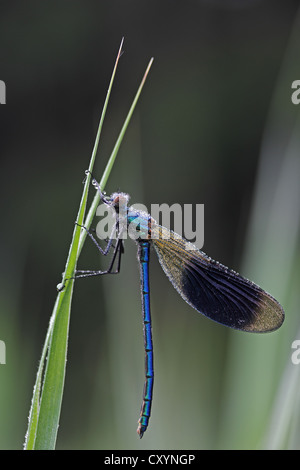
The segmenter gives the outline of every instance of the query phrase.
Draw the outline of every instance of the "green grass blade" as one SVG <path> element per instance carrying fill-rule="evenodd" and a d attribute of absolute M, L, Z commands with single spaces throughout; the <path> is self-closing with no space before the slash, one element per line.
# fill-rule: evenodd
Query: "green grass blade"
<path fill-rule="evenodd" d="M 26 433 L 25 440 L 24 448 L 31 451 L 34 447 L 40 407 L 40 394 L 44 365 L 48 348 L 53 325 L 51 320 L 54 318 L 52 314 L 46 337 L 38 370 L 36 381 L 34 387 L 32 400 L 30 412 L 28 422 L 28 428 Z M 56 307 L 54 307 L 55 312 Z"/>
<path fill-rule="evenodd" d="M 106 112 L 112 87 L 116 72 L 118 63 L 121 56 L 124 38 L 122 38 L 122 39 L 115 64 L 111 78 L 106 97 L 105 101 L 101 115 L 97 133 L 93 150 L 90 162 L 89 171 L 92 172 L 93 167 L 97 152 L 101 133 Z M 89 176 L 88 178 L 88 184 L 89 182 Z"/>
<path fill-rule="evenodd" d="M 62 401 L 65 374 L 69 324 L 74 280 L 69 280 L 66 285 L 65 289 L 59 293 L 54 308 L 50 321 L 35 384 L 24 448 L 29 449 L 54 449 L 56 440 Z M 76 225 L 74 229 L 73 236 L 66 265 L 64 279 L 73 276 L 79 254 L 80 227 Z M 105 101 L 88 170 L 92 171 L 99 142 L 103 123 L 114 78 L 123 43 L 122 40 Z M 86 208 L 90 178 L 87 176 L 82 196 L 77 219 L 78 224 L 82 224 Z M 47 350 L 48 355 L 42 392 L 40 396 L 42 378 Z"/>
<path fill-rule="evenodd" d="M 133 101 L 123 125 L 114 147 L 107 164 L 102 177 L 99 184 L 102 190 L 104 190 L 109 176 L 117 155 L 119 149 L 127 129 L 129 123 L 139 98 L 147 77 L 153 62 L 153 58 L 151 58 L 145 72 L 139 87 Z M 100 196 L 98 190 L 95 195 L 88 213 L 84 223 L 85 228 L 89 228 L 90 227 L 97 208 L 100 201 Z M 80 253 L 87 235 L 87 233 L 84 229 L 81 234 L 79 245 L 79 253 Z"/>
<path fill-rule="evenodd" d="M 28 427 L 25 440 L 25 449 L 54 449 L 56 443 L 64 386 L 71 305 L 74 281 L 69 279 L 64 289 L 58 295 L 50 321 L 43 349 L 33 394 Z M 114 163 L 117 154 L 141 92 L 153 60 L 151 59 L 122 128 L 104 172 L 100 184 L 104 188 Z M 76 268 L 77 261 L 86 237 L 80 234 L 80 227 L 76 225 L 74 229 L 72 242 L 70 248 L 63 281 L 73 276 Z M 88 171 L 92 172 L 100 138 L 103 123 L 116 70 L 122 47 L 122 41 L 111 79 L 100 120 L 97 134 Z M 86 208 L 90 178 L 90 172 L 86 179 L 77 219 L 78 224 L 82 226 Z M 90 224 L 99 202 L 99 195 L 96 194 L 87 218 L 88 224 Z M 43 386 L 41 387 L 44 368 L 45 372 Z M 47 352 L 48 352 L 46 368 L 45 363 Z"/>
<path fill-rule="evenodd" d="M 44 380 L 34 445 L 34 449 L 54 449 L 55 447 L 58 428 L 62 401 L 65 375 L 66 360 L 71 302 L 73 290 L 73 282 L 69 282 L 66 287 L 64 293 L 60 297 L 54 321 L 53 329 L 50 340 L 47 363 Z"/>

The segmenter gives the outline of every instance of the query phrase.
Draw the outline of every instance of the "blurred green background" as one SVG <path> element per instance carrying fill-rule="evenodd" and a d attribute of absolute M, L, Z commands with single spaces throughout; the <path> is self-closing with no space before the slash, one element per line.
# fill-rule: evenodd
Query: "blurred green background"
<path fill-rule="evenodd" d="M 135 243 L 127 242 L 120 276 L 76 281 L 71 320 L 66 380 L 57 449 L 124 449 L 299 448 L 299 367 L 291 363 L 292 341 L 300 339 L 299 282 L 300 123 L 298 106 L 291 104 L 291 83 L 300 78 L 300 32 L 299 1 L 260 0 L 114 1 L 30 1 L 0 2 L 0 79 L 6 82 L 8 103 L 0 108 L 1 206 L 1 226 L 0 339 L 6 342 L 6 365 L 0 365 L 0 449 L 20 449 L 24 441 L 33 387 L 45 335 L 68 252 L 81 195 L 84 172 L 87 168 L 104 99 L 121 38 L 126 38 L 103 131 L 95 173 L 99 179 L 149 59 L 155 60 L 106 189 L 108 193 L 121 189 L 131 194 L 133 203 L 201 203 L 205 205 L 205 253 L 260 284 L 280 301 L 286 310 L 286 321 L 278 332 L 257 336 L 230 330 L 199 315 L 180 298 L 163 273 L 153 253 L 150 270 L 155 369 L 154 399 L 149 429 L 140 442 L 136 434 L 144 377 L 144 359 L 138 270 Z M 82 269 L 94 269 L 103 263 L 94 247 L 87 243 L 77 266 Z"/>

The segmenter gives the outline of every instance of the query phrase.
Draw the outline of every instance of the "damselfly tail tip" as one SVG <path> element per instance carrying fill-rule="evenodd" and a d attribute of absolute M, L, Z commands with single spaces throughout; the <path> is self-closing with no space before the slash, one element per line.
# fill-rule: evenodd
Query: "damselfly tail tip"
<path fill-rule="evenodd" d="M 140 439 L 142 438 L 144 434 L 144 430 L 142 425 L 140 423 L 137 429 L 137 434 L 138 434 Z"/>

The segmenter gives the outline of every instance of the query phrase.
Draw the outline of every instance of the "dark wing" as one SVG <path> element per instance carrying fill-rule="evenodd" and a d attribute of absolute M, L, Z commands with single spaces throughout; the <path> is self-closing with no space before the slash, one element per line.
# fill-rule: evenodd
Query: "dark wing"
<path fill-rule="evenodd" d="M 152 241 L 160 262 L 165 273 L 175 288 L 186 302 L 199 312 L 213 320 L 229 327 L 250 332 L 266 332 L 275 330 L 280 327 L 284 319 L 284 311 L 280 304 L 269 294 L 252 282 L 210 258 L 191 244 L 181 239 L 153 239 Z"/>

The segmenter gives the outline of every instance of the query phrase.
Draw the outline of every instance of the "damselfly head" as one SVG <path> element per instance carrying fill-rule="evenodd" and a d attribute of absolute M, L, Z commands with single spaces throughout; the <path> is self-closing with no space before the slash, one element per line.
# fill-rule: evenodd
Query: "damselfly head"
<path fill-rule="evenodd" d="M 123 211 L 127 211 L 128 205 L 128 204 L 130 197 L 127 193 L 119 192 L 112 194 L 109 199 L 111 201 L 107 203 L 115 207 L 115 208 L 118 212 Z"/>

